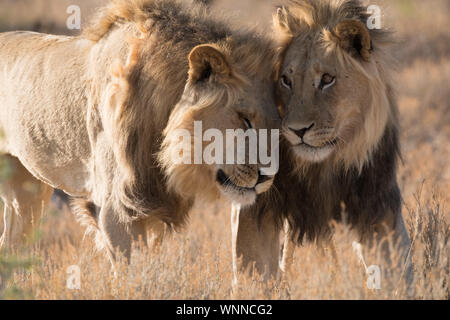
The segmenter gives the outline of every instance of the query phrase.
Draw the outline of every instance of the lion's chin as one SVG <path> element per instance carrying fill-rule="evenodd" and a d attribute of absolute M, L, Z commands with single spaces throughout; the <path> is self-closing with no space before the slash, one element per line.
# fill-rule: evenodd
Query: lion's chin
<path fill-rule="evenodd" d="M 239 204 L 243 207 L 248 206 L 250 206 L 254 204 L 256 200 L 257 193 L 255 189 L 250 189 L 236 188 L 229 186 L 225 187 L 221 186 L 219 186 L 219 188 L 221 192 L 230 202 Z"/>
<path fill-rule="evenodd" d="M 234 203 L 240 204 L 242 206 L 248 206 L 252 205 L 256 201 L 257 191 L 256 185 L 254 188 L 248 187 L 244 187 L 236 185 L 232 181 L 223 171 L 219 169 L 216 175 L 216 182 L 221 193 L 223 195 L 229 200 Z"/>
<path fill-rule="evenodd" d="M 321 162 L 327 159 L 333 152 L 335 147 L 330 144 L 320 147 L 314 147 L 303 143 L 303 144 L 296 145 L 292 147 L 296 156 L 305 161 L 317 163 Z"/>

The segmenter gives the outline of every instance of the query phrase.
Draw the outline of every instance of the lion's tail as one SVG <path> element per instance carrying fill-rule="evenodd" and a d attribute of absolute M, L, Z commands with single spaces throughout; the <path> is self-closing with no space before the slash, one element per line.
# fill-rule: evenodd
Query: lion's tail
<path fill-rule="evenodd" d="M 102 234 L 99 228 L 98 223 L 99 213 L 99 209 L 93 202 L 86 200 L 82 198 L 75 198 L 71 200 L 71 207 L 75 215 L 76 219 L 82 226 L 86 228 L 85 235 L 90 235 L 94 236 L 96 245 L 96 249 L 100 251 L 100 250 L 104 249 L 104 243 L 102 240 Z"/>

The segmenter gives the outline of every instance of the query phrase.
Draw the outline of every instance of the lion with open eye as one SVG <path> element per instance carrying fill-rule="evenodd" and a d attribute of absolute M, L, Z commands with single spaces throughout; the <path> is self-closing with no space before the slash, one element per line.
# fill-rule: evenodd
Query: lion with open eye
<path fill-rule="evenodd" d="M 271 41 L 251 31 L 233 30 L 205 15 L 204 9 L 190 8 L 175 0 L 115 0 L 102 10 L 98 18 L 78 37 L 55 36 L 24 32 L 0 33 L 0 105 L 1 151 L 19 172 L 8 177 L 4 184 L 17 190 L 1 190 L 5 206 L 5 222 L 17 217 L 25 224 L 38 216 L 28 214 L 27 207 L 40 208 L 48 201 L 51 193 L 46 185 L 60 189 L 77 198 L 80 219 L 98 233 L 97 244 L 107 248 L 112 259 L 117 248 L 129 258 L 132 239 L 158 239 L 166 225 L 173 229 L 182 227 L 194 202 L 198 200 L 213 202 L 224 196 L 231 201 L 245 205 L 253 204 L 257 194 L 266 191 L 271 185 L 272 177 L 263 174 L 260 162 L 219 162 L 211 163 L 203 161 L 188 163 L 175 161 L 179 144 L 174 137 L 175 132 L 182 129 L 194 138 L 210 128 L 222 134 L 229 129 L 253 130 L 277 128 L 280 124 L 273 89 L 272 71 L 275 51 Z M 34 184 L 40 196 L 29 198 L 30 204 L 20 193 L 23 183 L 14 183 L 18 179 Z M 7 245 L 13 241 L 12 235 L 23 235 L 23 230 L 8 230 L 15 224 L 6 223 L 1 245 Z M 201 122 L 203 130 L 195 131 L 195 122 Z"/>
<path fill-rule="evenodd" d="M 343 212 L 347 223 L 358 233 L 358 240 L 370 245 L 379 245 L 389 233 L 400 247 L 400 256 L 405 258 L 409 248 L 409 240 L 401 214 L 401 197 L 396 178 L 397 161 L 400 153 L 398 133 L 397 107 L 391 76 L 391 60 L 388 52 L 389 36 L 384 30 L 369 30 L 367 26 L 367 8 L 355 0 L 299 0 L 288 2 L 290 6 L 279 8 L 274 20 L 278 38 L 281 42 L 279 63 L 277 71 L 277 94 L 283 119 L 282 126 L 284 141 L 281 146 L 280 169 L 273 185 L 278 197 L 261 196 L 254 207 L 241 212 L 238 220 L 241 225 L 255 225 L 253 221 L 258 215 L 262 226 L 252 232 L 247 229 L 235 235 L 238 251 L 235 256 L 243 256 L 243 267 L 255 263 L 260 272 L 268 271 L 269 276 L 278 272 L 279 242 L 278 237 L 282 225 L 285 220 L 289 230 L 285 243 L 282 269 L 287 269 L 294 249 L 290 240 L 300 243 L 305 239 L 309 241 L 329 240 L 332 231 L 329 224 L 332 220 L 341 221 Z M 391 254 L 387 240 L 381 246 L 387 260 Z M 407 262 L 407 278 L 411 277 L 411 264 Z"/>

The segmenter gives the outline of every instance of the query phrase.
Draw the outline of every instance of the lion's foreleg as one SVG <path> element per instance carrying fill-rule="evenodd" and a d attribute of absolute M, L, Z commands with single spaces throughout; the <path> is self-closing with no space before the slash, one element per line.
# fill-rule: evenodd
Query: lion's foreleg
<path fill-rule="evenodd" d="M 264 277 L 266 281 L 277 276 L 279 265 L 280 244 L 279 235 L 280 231 L 274 223 L 272 216 L 267 213 L 259 225 L 258 219 L 249 212 L 242 211 L 235 205 L 233 204 L 231 221 L 232 229 L 232 248 L 234 277 L 233 284 L 237 286 L 240 276 L 254 270 Z"/>
<path fill-rule="evenodd" d="M 284 274 L 288 274 L 290 273 L 293 262 L 293 258 L 295 249 L 295 245 L 292 240 L 291 238 L 292 238 L 290 231 L 289 225 L 287 221 L 285 221 L 284 230 L 284 239 L 282 256 L 280 265 L 280 269 L 283 273 Z"/>
<path fill-rule="evenodd" d="M 128 225 L 119 219 L 111 204 L 107 202 L 102 207 L 99 214 L 99 228 L 101 237 L 96 239 L 97 242 L 101 241 L 103 243 L 97 243 L 97 247 L 105 248 L 113 266 L 115 266 L 118 258 L 117 253 L 121 254 L 129 263 L 131 256 L 131 250 L 133 238 Z"/>

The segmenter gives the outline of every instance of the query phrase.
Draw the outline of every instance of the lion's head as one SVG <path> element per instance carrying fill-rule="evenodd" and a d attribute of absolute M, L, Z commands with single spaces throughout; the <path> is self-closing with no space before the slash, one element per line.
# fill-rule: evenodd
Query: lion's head
<path fill-rule="evenodd" d="M 383 45 L 387 38 L 381 30 L 369 30 L 366 25 L 367 17 L 367 9 L 354 0 L 339 1 L 335 0 L 321 1 L 305 0 L 307 1 L 291 1 L 292 6 L 279 8 L 274 18 L 275 26 L 282 41 L 281 51 L 282 63 L 279 67 L 277 91 L 284 115 L 283 124 L 283 136 L 289 141 L 294 152 L 299 166 L 321 162 L 342 163 L 346 167 L 355 166 L 360 169 L 369 158 L 379 142 L 388 121 L 392 118 L 387 73 L 385 69 L 386 63 L 383 53 Z"/>
<path fill-rule="evenodd" d="M 274 172 L 268 175 L 263 172 L 259 160 L 251 162 L 250 158 L 254 153 L 248 143 L 258 144 L 257 130 L 274 128 L 277 123 L 278 116 L 276 112 L 274 94 L 271 89 L 272 83 L 266 72 L 249 72 L 249 66 L 241 61 L 234 61 L 233 53 L 227 47 L 214 44 L 203 44 L 195 47 L 189 54 L 189 76 L 181 99 L 175 108 L 164 131 L 164 141 L 159 156 L 159 160 L 168 177 L 168 185 L 178 193 L 187 197 L 194 195 L 205 195 L 213 200 L 223 194 L 232 201 L 245 205 L 253 204 L 257 194 L 264 192 L 271 186 Z M 247 138 L 243 144 L 246 150 L 238 148 L 238 139 L 228 135 L 230 129 L 254 134 L 255 140 Z M 254 65 L 262 68 L 271 66 L 257 61 L 260 57 L 251 51 L 241 53 L 252 57 Z M 241 152 L 245 152 L 242 163 L 237 162 L 237 155 Z M 180 142 L 180 134 L 183 132 L 187 133 Z M 176 161 L 179 154 L 185 161 Z M 234 159 L 228 161 L 230 154 Z M 182 154 L 187 150 L 190 154 Z M 270 140 L 270 131 L 267 138 Z M 215 147 L 212 143 L 218 143 Z"/>

